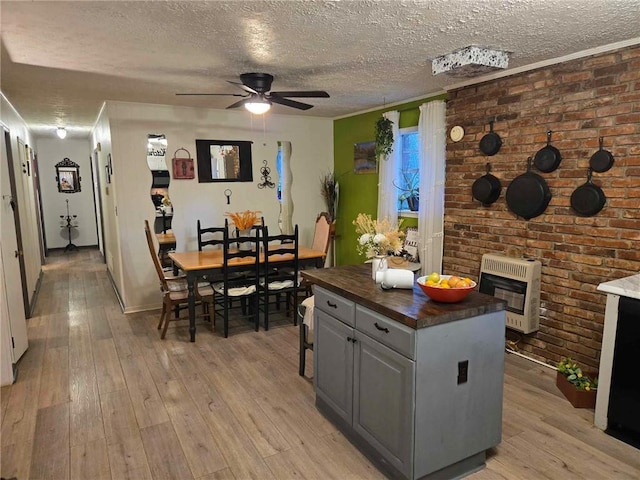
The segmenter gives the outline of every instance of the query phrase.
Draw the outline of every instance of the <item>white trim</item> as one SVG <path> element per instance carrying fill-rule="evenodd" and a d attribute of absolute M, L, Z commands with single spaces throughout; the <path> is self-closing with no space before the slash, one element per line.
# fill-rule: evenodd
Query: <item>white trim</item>
<path fill-rule="evenodd" d="M 399 210 L 398 215 L 398 217 L 407 218 L 418 218 L 418 211 L 404 210 Z"/>
<path fill-rule="evenodd" d="M 439 90 L 432 93 L 426 93 L 417 97 L 415 97 L 388 104 L 371 108 L 364 110 L 346 114 L 336 117 L 332 117 L 332 120 L 337 120 L 351 117 L 367 113 L 388 109 L 392 109 L 392 107 L 402 105 L 416 101 L 423 100 L 427 102 L 434 97 L 442 95 L 448 93 L 444 90 Z M 419 105 L 414 108 L 418 109 Z"/>
<path fill-rule="evenodd" d="M 545 60 L 504 71 L 494 72 L 490 74 L 465 81 L 448 86 L 443 87 L 446 92 L 475 84 L 506 77 L 533 70 L 557 64 L 606 52 L 635 45 L 640 43 L 640 37 L 593 48 L 570 54 L 552 59 Z"/>

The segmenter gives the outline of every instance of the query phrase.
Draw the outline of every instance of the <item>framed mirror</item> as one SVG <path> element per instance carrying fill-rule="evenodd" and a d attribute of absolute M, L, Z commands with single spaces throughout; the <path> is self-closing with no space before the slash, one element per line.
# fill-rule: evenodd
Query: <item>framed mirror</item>
<path fill-rule="evenodd" d="M 199 183 L 214 182 L 250 182 L 253 180 L 252 175 L 252 160 L 251 146 L 253 142 L 249 141 L 209 140 L 196 140 L 198 179 Z"/>
<path fill-rule="evenodd" d="M 64 158 L 63 160 L 55 165 L 56 171 L 56 180 L 59 192 L 64 193 L 75 193 L 81 191 L 81 178 L 79 172 L 79 165 L 72 161 L 68 158 Z"/>

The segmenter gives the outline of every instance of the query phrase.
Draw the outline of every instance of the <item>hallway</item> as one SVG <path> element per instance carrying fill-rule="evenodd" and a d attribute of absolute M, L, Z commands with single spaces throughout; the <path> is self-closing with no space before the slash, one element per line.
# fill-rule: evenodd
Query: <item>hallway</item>
<path fill-rule="evenodd" d="M 385 477 L 315 409 L 312 382 L 297 375 L 298 330 L 287 322 L 257 333 L 248 325 L 234 324 L 227 339 L 200 320 L 196 344 L 188 342 L 187 321 L 172 322 L 165 341 L 159 339 L 157 311 L 126 315 L 122 314 L 97 250 L 82 249 L 68 254 L 54 253 L 48 259 L 34 316 L 28 321 L 29 349 L 21 360 L 16 384 L 1 388 L 2 440 L 1 476 L 24 479 L 174 479 L 178 480 L 275 479 L 381 479 Z M 555 386 L 552 370 L 515 356 L 506 355 L 502 444 L 488 454 L 487 468 L 467 477 L 474 480 L 513 479 L 640 479 L 640 457 L 637 450 L 593 428 L 593 410 L 573 409 Z M 307 375 L 312 375 L 312 355 L 308 355 Z"/>

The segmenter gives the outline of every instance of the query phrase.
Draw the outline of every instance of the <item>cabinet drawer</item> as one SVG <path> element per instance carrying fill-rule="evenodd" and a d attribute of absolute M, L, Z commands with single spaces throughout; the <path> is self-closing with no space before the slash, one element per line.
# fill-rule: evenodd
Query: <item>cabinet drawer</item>
<path fill-rule="evenodd" d="M 364 307 L 358 305 L 356 308 L 356 329 L 361 332 L 402 354 L 411 359 L 415 359 L 415 330 L 403 325 Z"/>
<path fill-rule="evenodd" d="M 320 309 L 328 313 L 332 316 L 351 326 L 355 326 L 355 303 L 320 287 L 316 286 L 314 291 L 315 299 L 315 307 Z"/>

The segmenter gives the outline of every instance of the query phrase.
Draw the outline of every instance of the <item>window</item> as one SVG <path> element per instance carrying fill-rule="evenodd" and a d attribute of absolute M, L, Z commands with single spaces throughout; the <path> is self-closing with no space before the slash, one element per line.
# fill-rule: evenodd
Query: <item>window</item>
<path fill-rule="evenodd" d="M 401 128 L 399 143 L 401 147 L 402 155 L 399 176 L 395 183 L 399 190 L 398 199 L 398 211 L 418 211 L 419 185 L 420 174 L 419 167 L 419 139 L 417 127 Z"/>

